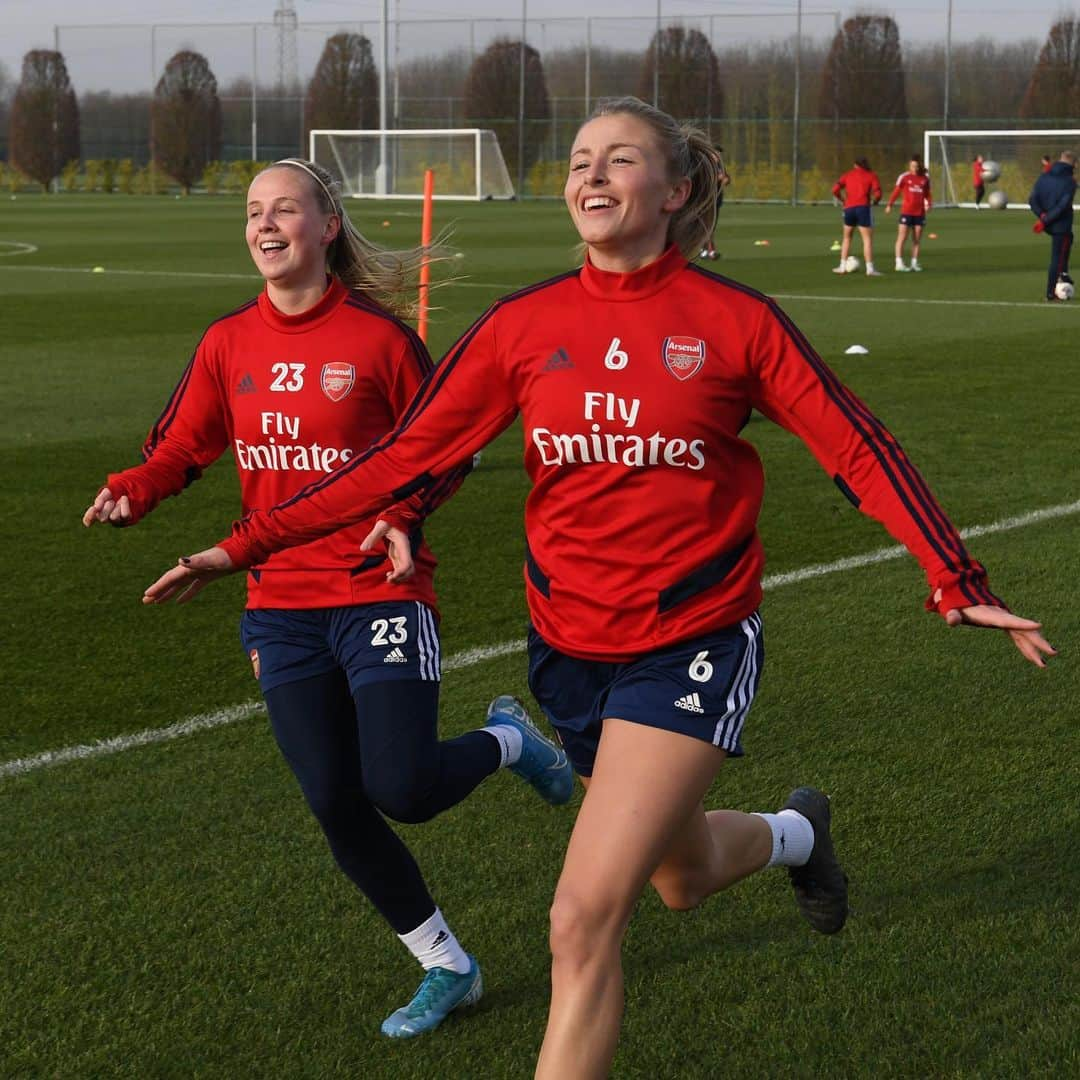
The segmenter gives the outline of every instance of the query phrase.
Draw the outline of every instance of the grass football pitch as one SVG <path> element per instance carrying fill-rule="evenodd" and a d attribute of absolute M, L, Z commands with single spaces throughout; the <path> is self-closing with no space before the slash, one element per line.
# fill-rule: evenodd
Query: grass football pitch
<path fill-rule="evenodd" d="M 0 203 L 3 705 L 0 727 L 0 1075 L 7 1077 L 204 1077 L 511 1078 L 531 1076 L 549 993 L 546 915 L 575 808 L 549 809 L 504 773 L 432 824 L 402 828 L 457 936 L 482 959 L 487 990 L 481 1005 L 427 1037 L 397 1044 L 378 1035 L 379 1022 L 416 987 L 417 966 L 334 865 L 270 736 L 237 632 L 243 580 L 220 582 L 188 607 L 142 608 L 141 590 L 178 556 L 223 536 L 239 505 L 230 460 L 132 530 L 82 529 L 78 520 L 108 471 L 131 463 L 207 323 L 258 291 L 243 241 L 239 198 L 21 197 Z M 777 296 L 826 359 L 896 433 L 958 526 L 985 528 L 968 542 L 1015 611 L 1042 619 L 1061 656 L 1039 672 L 998 632 L 951 630 L 923 611 L 924 579 L 911 558 L 836 564 L 892 544 L 882 529 L 853 510 L 797 440 L 758 417 L 747 427 L 769 477 L 761 525 L 771 576 L 763 608 L 769 661 L 744 737 L 748 757 L 723 767 L 709 805 L 772 810 L 801 782 L 832 793 L 836 842 L 852 879 L 852 917 L 842 935 L 818 938 L 800 921 L 783 871 L 765 872 L 687 915 L 667 912 L 652 893 L 642 897 L 625 946 L 627 1008 L 615 1077 L 1059 1077 L 1080 1075 L 1078 870 L 1076 605 L 1080 306 L 1041 303 L 1048 246 L 1023 213 L 934 212 L 919 274 L 891 274 L 894 218 L 878 217 L 879 279 L 833 276 L 836 210 L 728 205 L 722 211 L 715 270 Z M 477 725 L 494 693 L 525 693 L 521 433 L 516 425 L 485 452 L 480 468 L 428 526 L 440 565 L 444 655 L 443 732 L 450 736 Z M 574 237 L 557 203 L 438 206 L 438 225 L 455 221 L 461 280 L 439 291 L 430 344 L 437 357 L 494 297 L 572 266 Z M 357 203 L 356 222 L 377 240 L 409 245 L 419 233 L 418 205 Z"/>

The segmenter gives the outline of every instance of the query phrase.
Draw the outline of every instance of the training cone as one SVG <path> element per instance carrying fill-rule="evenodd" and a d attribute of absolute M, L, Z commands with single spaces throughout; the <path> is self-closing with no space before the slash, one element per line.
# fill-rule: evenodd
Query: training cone
<path fill-rule="evenodd" d="M 753 242 L 755 246 L 769 246 L 771 241 L 767 240 L 757 240 Z"/>
<path fill-rule="evenodd" d="M 845 351 L 845 355 L 865 355 L 869 353 L 869 350 L 865 347 L 859 344 L 855 344 L 848 347 Z"/>

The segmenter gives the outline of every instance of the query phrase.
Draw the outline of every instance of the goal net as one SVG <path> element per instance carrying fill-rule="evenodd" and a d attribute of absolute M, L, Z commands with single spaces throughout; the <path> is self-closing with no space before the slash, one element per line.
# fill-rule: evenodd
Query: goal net
<path fill-rule="evenodd" d="M 309 140 L 309 157 L 341 179 L 343 194 L 360 198 L 422 198 L 425 170 L 432 169 L 435 176 L 435 198 L 464 200 L 509 199 L 514 197 L 514 190 L 495 134 L 492 130 L 472 129 L 398 129 L 394 130 L 311 130 Z"/>
<path fill-rule="evenodd" d="M 1008 208 L 1027 208 L 1029 194 L 1042 169 L 1042 158 L 1045 154 L 1055 163 L 1064 149 L 1080 150 L 1080 130 L 1074 129 L 1043 130 L 979 130 L 923 131 L 924 159 L 930 174 L 934 205 L 974 207 L 973 160 L 980 153 L 985 161 L 997 162 L 1001 173 L 995 180 L 985 180 L 986 195 L 999 191 L 1005 193 Z"/>

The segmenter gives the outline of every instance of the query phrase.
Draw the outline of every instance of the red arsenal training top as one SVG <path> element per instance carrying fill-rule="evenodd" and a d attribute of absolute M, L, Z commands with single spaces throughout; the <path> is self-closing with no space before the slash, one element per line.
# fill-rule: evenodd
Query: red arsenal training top
<path fill-rule="evenodd" d="M 916 174 L 906 171 L 898 177 L 887 205 L 891 208 L 897 199 L 902 196 L 901 215 L 924 216 L 932 204 L 929 176 Z"/>
<path fill-rule="evenodd" d="M 239 475 L 244 513 L 268 509 L 292 497 L 307 484 L 326 477 L 395 426 L 432 365 L 423 343 L 405 324 L 335 279 L 319 302 L 306 312 L 290 317 L 275 309 L 266 293 L 209 326 L 172 397 L 152 429 L 143 448 L 144 464 L 107 477 L 113 496 L 128 495 L 135 522 L 165 498 L 179 492 L 224 452 L 231 448 Z M 373 510 L 351 516 L 349 527 L 308 544 L 259 559 L 248 580 L 248 608 L 314 608 L 393 600 L 419 600 L 434 606 L 434 556 L 418 534 L 421 519 L 454 490 L 465 473 L 459 471 L 434 482 L 382 516 L 414 536 L 415 576 L 407 582 L 387 585 L 385 553 L 360 553 L 360 545 L 375 521 Z"/>
<path fill-rule="evenodd" d="M 878 203 L 882 195 L 882 191 L 879 179 L 873 171 L 856 166 L 841 176 L 832 189 L 833 196 L 837 198 L 843 197 L 845 209 L 869 205 Z"/>
<path fill-rule="evenodd" d="M 430 376 L 397 429 L 289 504 L 249 514 L 221 544 L 238 567 L 248 565 L 289 544 L 302 543 L 389 503 L 469 456 L 506 428 L 520 411 L 524 424 L 525 464 L 533 485 L 526 504 L 527 596 L 532 620 L 542 637 L 561 650 L 579 657 L 622 660 L 742 619 L 760 603 L 763 553 L 756 529 L 764 472 L 755 449 L 739 435 L 752 407 L 801 437 L 848 497 L 914 552 L 932 585 L 943 589 L 942 609 L 998 602 L 987 589 L 985 576 L 893 436 L 824 364 L 776 303 L 757 292 L 691 265 L 672 247 L 659 260 L 633 273 L 620 274 L 584 267 L 499 300 L 472 326 Z"/>

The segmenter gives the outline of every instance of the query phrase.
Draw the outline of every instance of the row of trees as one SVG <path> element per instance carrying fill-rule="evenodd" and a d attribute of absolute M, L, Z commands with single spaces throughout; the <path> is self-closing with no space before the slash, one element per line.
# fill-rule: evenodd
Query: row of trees
<path fill-rule="evenodd" d="M 632 92 L 678 116 L 705 124 L 740 162 L 790 163 L 795 58 L 790 44 L 716 51 L 702 32 L 675 25 L 661 30 L 644 54 L 594 48 L 590 55 L 593 99 Z M 800 144 L 799 157 L 831 173 L 857 152 L 907 153 L 910 117 L 934 121 L 941 115 L 943 55 L 940 45 L 902 49 L 898 27 L 890 16 L 865 14 L 847 19 L 829 45 L 804 43 L 800 56 L 803 92 L 800 115 L 813 135 Z M 555 117 L 558 101 L 582 96 L 583 48 L 551 53 L 545 61 L 534 48 L 504 37 L 472 59 L 460 52 L 413 61 L 402 67 L 398 126 L 450 124 L 436 112 L 435 101 L 461 101 L 457 124 L 494 128 L 513 177 L 543 158 L 559 159 L 566 154 L 560 131 L 578 125 L 581 110 Z M 1036 57 L 1034 42 L 1001 46 L 986 40 L 954 48 L 950 112 L 955 124 L 968 116 L 1072 124 L 1080 114 L 1080 20 L 1069 16 L 1056 22 Z M 148 104 L 143 96 L 84 95 L 83 114 L 125 113 L 119 124 L 135 137 L 147 136 L 152 159 L 187 191 L 221 155 L 223 132 L 222 95 L 205 56 L 185 49 L 170 58 Z M 40 49 L 27 54 L 10 109 L 9 157 L 12 164 L 46 187 L 80 151 L 80 109 L 61 54 Z M 305 128 L 372 128 L 378 126 L 378 77 L 371 43 L 360 34 L 340 33 L 328 39 L 303 100 L 302 122 L 281 135 L 293 147 Z M 523 64 L 525 132 L 517 126 Z M 232 84 L 225 98 L 250 94 L 250 85 Z"/>

